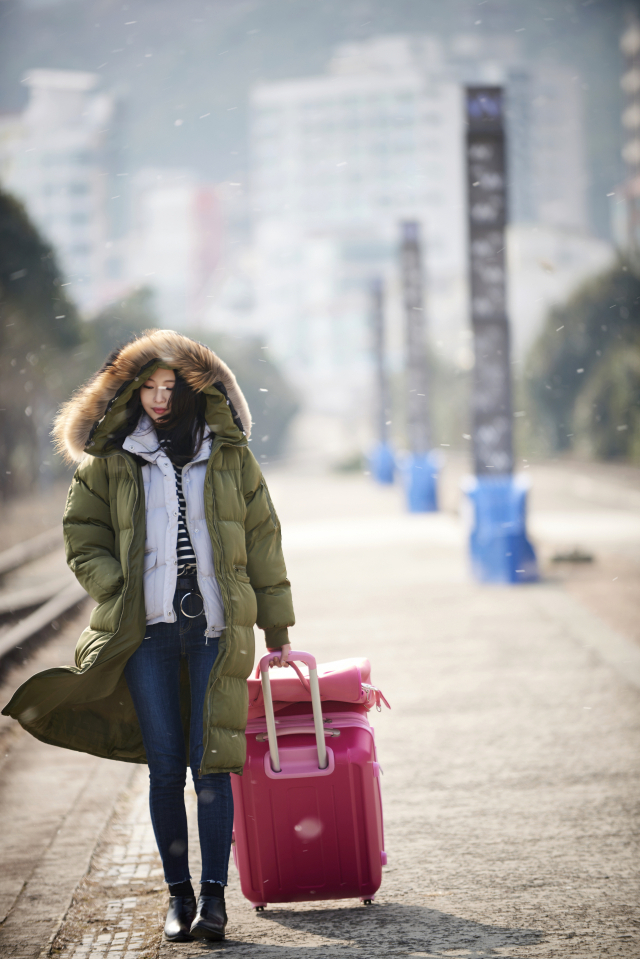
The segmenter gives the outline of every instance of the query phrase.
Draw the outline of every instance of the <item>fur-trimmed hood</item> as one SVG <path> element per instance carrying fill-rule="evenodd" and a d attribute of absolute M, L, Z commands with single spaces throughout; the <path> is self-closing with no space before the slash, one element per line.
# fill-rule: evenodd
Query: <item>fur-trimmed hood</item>
<path fill-rule="evenodd" d="M 213 430 L 231 439 L 234 433 L 239 440 L 250 435 L 251 421 L 249 407 L 232 371 L 210 348 L 179 333 L 168 330 L 150 330 L 125 345 L 113 355 L 88 383 L 81 387 L 61 409 L 54 423 L 53 433 L 58 449 L 71 461 L 79 461 L 87 454 L 99 454 L 110 430 L 122 419 L 125 407 L 133 392 L 142 386 L 140 375 L 143 368 L 149 377 L 159 365 L 177 370 L 191 388 L 198 392 L 204 392 L 215 401 L 207 404 L 207 421 Z"/>

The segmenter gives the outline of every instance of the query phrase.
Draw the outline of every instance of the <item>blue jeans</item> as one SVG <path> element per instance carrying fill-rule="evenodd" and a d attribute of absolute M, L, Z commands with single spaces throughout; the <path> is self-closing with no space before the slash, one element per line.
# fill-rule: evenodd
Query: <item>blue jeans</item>
<path fill-rule="evenodd" d="M 163 865 L 166 882 L 173 885 L 189 879 L 187 820 L 184 799 L 187 760 L 180 706 L 180 677 L 182 662 L 186 661 L 190 682 L 190 765 L 198 801 L 198 826 L 202 860 L 202 882 L 217 882 L 226 885 L 233 824 L 233 801 L 229 773 L 198 775 L 203 753 L 203 707 L 210 672 L 218 653 L 218 639 L 205 638 L 206 621 L 204 616 L 189 620 L 180 610 L 180 601 L 186 592 L 178 590 L 173 603 L 178 617 L 176 623 L 159 623 L 147 626 L 144 640 L 126 664 L 125 675 L 140 725 L 149 768 L 151 820 Z"/>

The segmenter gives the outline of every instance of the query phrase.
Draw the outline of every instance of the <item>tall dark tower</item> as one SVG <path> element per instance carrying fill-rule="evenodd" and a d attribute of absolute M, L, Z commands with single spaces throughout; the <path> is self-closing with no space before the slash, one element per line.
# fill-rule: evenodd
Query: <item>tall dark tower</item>
<path fill-rule="evenodd" d="M 395 460 L 389 439 L 391 407 L 388 377 L 386 363 L 385 336 L 385 312 L 384 285 L 381 277 L 375 277 L 370 284 L 370 316 L 375 368 L 374 399 L 376 443 L 370 457 L 371 473 L 377 481 L 384 484 L 390 484 L 394 481 Z"/>
<path fill-rule="evenodd" d="M 431 432 L 428 394 L 429 390 L 423 295 L 423 280 L 419 228 L 419 224 L 415 222 L 404 222 L 402 228 L 401 263 L 403 295 L 405 317 L 405 343 L 406 359 L 405 364 L 408 394 L 407 407 L 407 430 L 410 450 L 414 453 L 424 455 L 431 447 Z"/>
<path fill-rule="evenodd" d="M 509 327 L 506 311 L 505 255 L 506 197 L 505 142 L 503 123 L 503 100 L 501 88 L 472 88 L 467 91 L 468 128 L 467 141 L 467 172 L 468 182 L 471 314 L 475 347 L 473 399 L 473 442 L 475 474 L 481 476 L 491 471 L 495 474 L 509 474 L 513 471 Z"/>
<path fill-rule="evenodd" d="M 427 512 L 437 510 L 437 494 L 436 487 L 437 469 L 436 462 L 430 451 L 432 443 L 429 401 L 429 378 L 423 288 L 422 256 L 419 224 L 412 220 L 401 224 L 401 271 L 405 317 L 405 363 L 407 398 L 407 434 L 410 456 L 406 470 L 408 505 L 411 512 Z"/>
<path fill-rule="evenodd" d="M 504 103 L 502 87 L 468 87 L 466 91 L 468 216 L 471 317 L 474 336 L 475 360 L 472 399 L 474 479 L 467 490 L 474 506 L 475 522 L 471 538 L 472 563 L 476 575 L 481 581 L 520 582 L 538 579 L 536 559 L 526 535 L 526 486 L 513 476 L 512 409 L 509 326 L 506 306 L 505 239 L 507 184 L 505 162 Z"/>

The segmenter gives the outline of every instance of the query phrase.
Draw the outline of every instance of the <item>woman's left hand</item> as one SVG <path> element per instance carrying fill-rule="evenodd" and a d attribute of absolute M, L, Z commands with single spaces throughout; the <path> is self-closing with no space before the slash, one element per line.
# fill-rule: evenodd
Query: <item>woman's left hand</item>
<path fill-rule="evenodd" d="M 282 645 L 281 649 L 270 649 L 269 652 L 279 653 L 282 655 L 272 657 L 269 661 L 269 667 L 277 666 L 278 667 L 288 666 L 288 656 L 291 650 L 291 644 Z"/>

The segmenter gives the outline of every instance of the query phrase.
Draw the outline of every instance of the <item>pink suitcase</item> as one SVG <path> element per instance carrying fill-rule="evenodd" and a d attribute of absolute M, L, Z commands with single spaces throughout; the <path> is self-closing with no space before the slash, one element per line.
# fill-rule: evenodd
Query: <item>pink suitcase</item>
<path fill-rule="evenodd" d="M 264 716 L 250 719 L 247 729 L 247 759 L 242 776 L 231 775 L 235 808 L 233 852 L 244 896 L 260 911 L 268 903 L 326 900 L 357 897 L 367 904 L 372 902 L 379 887 L 386 858 L 384 850 L 380 778 L 373 731 L 366 710 L 380 701 L 379 691 L 365 683 L 357 691 L 366 702 L 322 701 L 315 660 L 309 653 L 291 651 L 288 660 L 305 662 L 309 668 L 309 681 L 294 667 L 300 678 L 301 701 L 282 706 L 274 716 L 268 665 L 272 652 L 260 660 Z M 297 682 L 293 674 L 288 684 L 280 672 L 281 689 Z M 335 694 L 338 684 L 324 683 Z"/>

